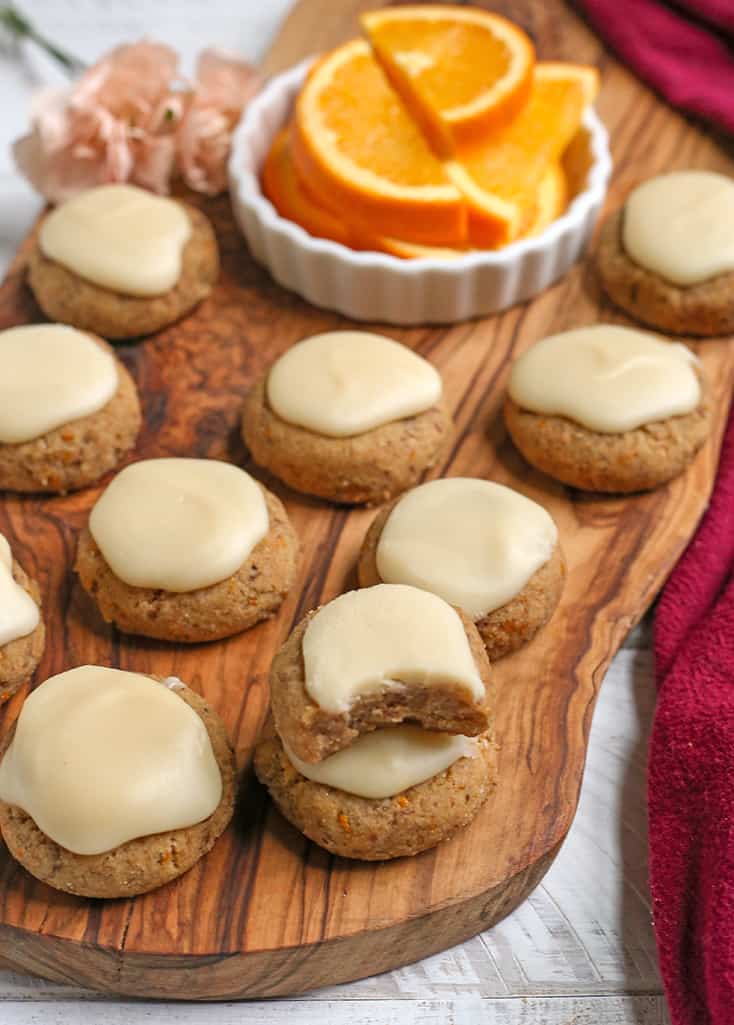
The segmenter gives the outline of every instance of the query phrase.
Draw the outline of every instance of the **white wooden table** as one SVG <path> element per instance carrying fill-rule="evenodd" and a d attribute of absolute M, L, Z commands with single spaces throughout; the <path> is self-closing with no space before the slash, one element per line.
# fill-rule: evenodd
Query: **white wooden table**
<path fill-rule="evenodd" d="M 481 1025 L 665 1025 L 668 1021 L 657 968 L 647 880 L 645 777 L 647 742 L 655 699 L 648 623 L 644 623 L 615 658 L 603 684 L 592 727 L 588 761 L 577 817 L 556 862 L 528 901 L 498 926 L 458 947 L 402 970 L 292 999 L 232 1004 L 171 1004 L 122 1001 L 28 977 L 0 972 L 0 1025 L 240 1025 L 344 1025 Z M 89 62 L 110 46 L 146 35 L 167 41 L 180 51 L 187 67 L 202 44 L 214 43 L 236 48 L 255 61 L 265 49 L 290 0 L 24 0 L 19 5 L 49 37 Z M 0 87 L 4 100 L 0 117 L 0 262 L 5 267 L 39 207 L 39 201 L 13 171 L 8 144 L 25 129 L 27 102 L 33 90 L 56 74 L 36 52 L 6 47 L 0 50 Z"/>

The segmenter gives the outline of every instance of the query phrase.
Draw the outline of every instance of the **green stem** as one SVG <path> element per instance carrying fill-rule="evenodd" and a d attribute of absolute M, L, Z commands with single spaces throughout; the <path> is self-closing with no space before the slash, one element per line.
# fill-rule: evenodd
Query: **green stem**
<path fill-rule="evenodd" d="M 30 39 L 50 56 L 63 66 L 67 70 L 77 75 L 86 69 L 84 62 L 62 50 L 36 30 L 30 21 L 13 5 L 7 5 L 0 8 L 0 24 L 17 39 Z"/>

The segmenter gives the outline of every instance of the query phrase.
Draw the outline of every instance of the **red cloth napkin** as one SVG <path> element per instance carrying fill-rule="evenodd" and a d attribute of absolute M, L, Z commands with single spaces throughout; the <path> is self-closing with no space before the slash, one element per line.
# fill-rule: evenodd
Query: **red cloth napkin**
<path fill-rule="evenodd" d="M 698 531 L 666 585 L 656 614 L 654 643 L 658 699 L 650 747 L 648 785 L 650 866 L 654 919 L 661 969 L 674 1025 L 732 1025 L 734 1021 L 734 415 L 729 420 L 713 497 Z"/>
<path fill-rule="evenodd" d="M 710 121 L 730 132 L 734 132 L 734 0 L 682 0 L 669 4 L 656 0 L 578 0 L 578 5 L 604 39 L 634 71 L 673 105 Z"/>
<path fill-rule="evenodd" d="M 654 641 L 658 700 L 649 753 L 648 788 L 651 891 L 660 965 L 674 1025 L 734 1025 L 734 414 L 726 431 L 714 494 L 701 526 L 665 587 L 657 610 Z M 672 104 L 734 132 L 734 0 L 576 0 L 594 27 L 627 64 Z"/>

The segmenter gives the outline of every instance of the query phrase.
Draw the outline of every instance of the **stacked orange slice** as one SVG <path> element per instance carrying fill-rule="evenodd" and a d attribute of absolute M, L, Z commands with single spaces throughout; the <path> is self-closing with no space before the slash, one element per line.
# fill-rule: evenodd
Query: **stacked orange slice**
<path fill-rule="evenodd" d="M 532 45 L 523 31 L 502 17 L 472 8 L 435 5 L 390 8 L 365 15 L 362 22 L 368 40 L 352 40 L 321 58 L 312 69 L 297 98 L 292 123 L 274 142 L 263 171 L 263 188 L 279 212 L 312 233 L 357 249 L 376 249 L 409 259 L 430 256 L 446 258 L 476 247 L 494 248 L 543 230 L 565 208 L 567 185 L 561 164 L 564 151 L 579 130 L 585 109 L 597 94 L 598 76 L 593 68 L 559 63 L 535 63 Z"/>
<path fill-rule="evenodd" d="M 596 69 L 560 63 L 540 63 L 535 66 L 529 100 L 516 118 L 499 131 L 478 140 L 446 165 L 449 176 L 462 193 L 469 207 L 469 235 L 474 244 L 490 246 L 505 244 L 525 232 L 539 184 L 548 167 L 559 160 L 579 128 L 585 108 L 594 100 L 598 86 Z"/>
<path fill-rule="evenodd" d="M 473 142 L 508 123 L 521 109 L 530 94 L 534 56 L 532 43 L 523 31 L 504 17 L 475 8 L 444 5 L 429 5 L 380 10 L 363 15 L 361 22 L 377 60 L 436 151 L 445 156 L 453 154 L 461 145 Z"/>
<path fill-rule="evenodd" d="M 348 217 L 371 226 L 378 233 L 392 234 L 416 242 L 460 244 L 467 238 L 467 210 L 460 190 L 452 183 L 442 162 L 438 159 L 372 55 L 368 43 L 357 39 L 335 50 L 320 61 L 311 72 L 296 102 L 292 144 L 297 170 L 322 202 L 342 208 Z"/>
<path fill-rule="evenodd" d="M 262 189 L 281 216 L 293 221 L 305 229 L 309 234 L 338 242 L 356 249 L 356 236 L 343 220 L 312 198 L 296 173 L 290 154 L 289 131 L 283 128 L 277 135 L 266 158 L 262 173 Z"/>

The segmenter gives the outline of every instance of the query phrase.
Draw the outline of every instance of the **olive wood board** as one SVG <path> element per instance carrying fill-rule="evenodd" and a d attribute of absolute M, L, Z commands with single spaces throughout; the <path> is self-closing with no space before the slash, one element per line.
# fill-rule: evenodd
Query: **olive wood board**
<path fill-rule="evenodd" d="M 282 497 L 301 540 L 304 556 L 298 581 L 276 618 L 225 642 L 183 648 L 124 636 L 105 625 L 71 573 L 76 537 L 100 488 L 55 498 L 5 496 L 0 504 L 0 529 L 7 532 L 22 563 L 41 583 L 49 641 L 37 681 L 77 664 L 98 663 L 184 679 L 219 709 L 236 748 L 244 779 L 235 821 L 208 856 L 178 881 L 137 899 L 100 902 L 67 896 L 37 882 L 0 850 L 0 958 L 15 969 L 120 994 L 178 999 L 220 999 L 291 994 L 380 972 L 430 955 L 488 928 L 516 907 L 542 878 L 569 829 L 577 805 L 594 705 L 606 668 L 626 634 L 647 608 L 697 525 L 711 489 L 734 376 L 734 348 L 727 338 L 697 343 L 716 406 L 714 435 L 683 476 L 655 492 L 625 498 L 592 496 L 563 488 L 529 468 L 507 440 L 499 413 L 510 360 L 537 339 L 554 331 L 600 320 L 625 321 L 601 296 L 587 260 L 532 302 L 491 318 L 442 328 L 385 329 L 439 367 L 457 424 L 457 443 L 437 474 L 480 476 L 508 483 L 547 506 L 558 523 L 569 570 L 561 605 L 547 628 L 524 650 L 496 664 L 500 785 L 472 825 L 444 844 L 420 856 L 383 863 L 358 863 L 333 857 L 306 840 L 280 817 L 250 772 L 252 749 L 267 709 L 269 664 L 277 646 L 306 611 L 353 585 L 356 554 L 374 511 L 338 507 L 297 495 L 252 467 L 238 437 L 242 396 L 271 361 L 302 336 L 348 323 L 281 290 L 250 260 L 224 198 L 200 202 L 216 226 L 224 259 L 221 279 L 212 296 L 192 316 L 147 341 L 118 347 L 140 388 L 146 417 L 137 456 L 192 455 L 229 459 L 245 465 Z M 633 184 L 660 169 L 691 166 L 733 171 L 729 157 L 710 137 L 662 104 L 607 54 L 581 21 L 560 2 L 493 3 L 531 31 L 541 57 L 594 62 L 603 74 L 598 109 L 610 131 L 616 166 L 608 207 L 615 207 Z M 269 74 L 356 31 L 353 15 L 371 3 L 314 0 L 297 5 L 264 63 Z M 22 247 L 0 292 L 2 327 L 41 319 L 23 276 L 32 237 Z M 17 715 L 26 692 L 19 693 L 3 712 L 3 731 Z"/>

